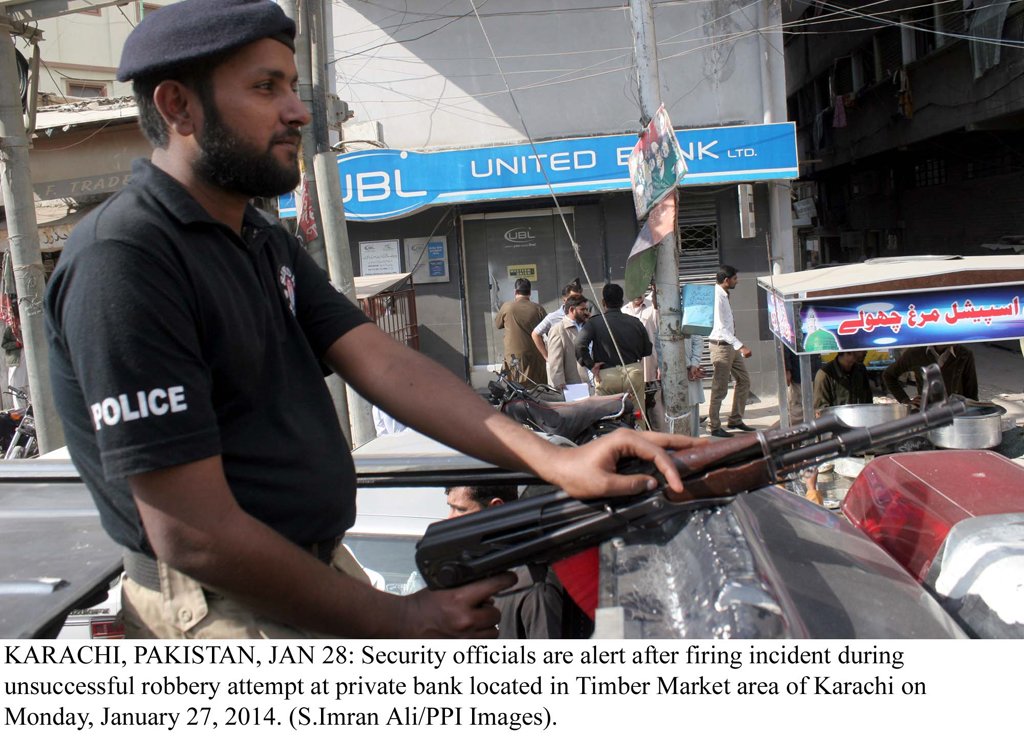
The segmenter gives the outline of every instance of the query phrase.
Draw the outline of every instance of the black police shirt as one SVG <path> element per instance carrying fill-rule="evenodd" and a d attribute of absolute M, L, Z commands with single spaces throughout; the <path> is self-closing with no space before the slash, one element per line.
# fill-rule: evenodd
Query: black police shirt
<path fill-rule="evenodd" d="M 368 320 L 362 312 L 333 288 L 322 271 L 291 236 L 250 206 L 245 213 L 242 237 L 212 218 L 177 182 L 148 161 L 135 161 L 130 186 L 98 207 L 74 229 L 48 287 L 46 305 L 52 383 L 70 454 L 99 507 L 105 530 L 128 549 L 152 554 L 126 481 L 132 475 L 221 455 L 230 489 L 244 510 L 298 544 L 319 542 L 341 534 L 354 522 L 355 473 L 325 382 L 322 359 L 333 341 Z"/>

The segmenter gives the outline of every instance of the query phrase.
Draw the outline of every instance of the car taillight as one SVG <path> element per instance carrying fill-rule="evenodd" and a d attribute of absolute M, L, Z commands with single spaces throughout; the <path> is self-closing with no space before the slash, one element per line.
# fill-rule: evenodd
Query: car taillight
<path fill-rule="evenodd" d="M 963 450 L 945 450 L 894 454 L 877 458 L 866 466 L 852 485 L 843 502 L 843 511 L 848 519 L 888 552 L 919 581 L 923 580 L 953 525 L 965 519 L 993 514 L 1024 513 L 1024 499 L 1019 492 L 1024 486 L 1024 469 L 1005 458 L 989 451 Z"/>
<path fill-rule="evenodd" d="M 110 621 L 94 621 L 90 623 L 90 634 L 92 639 L 125 639 L 125 632 L 123 624 L 115 620 Z"/>

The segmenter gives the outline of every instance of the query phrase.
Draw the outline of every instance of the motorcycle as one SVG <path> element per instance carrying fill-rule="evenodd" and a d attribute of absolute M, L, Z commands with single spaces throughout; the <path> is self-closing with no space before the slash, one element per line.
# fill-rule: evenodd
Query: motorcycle
<path fill-rule="evenodd" d="M 31 404 L 26 394 L 20 390 L 12 387 L 7 393 L 21 401 L 24 406 L 0 412 L 0 441 L 5 449 L 3 456 L 5 460 L 34 457 L 38 455 L 38 447 Z"/>
<path fill-rule="evenodd" d="M 627 393 L 603 396 L 594 396 L 574 402 L 557 401 L 563 396 L 552 387 L 539 384 L 529 388 L 511 379 L 506 370 L 497 373 L 497 380 L 489 382 L 490 401 L 500 411 L 531 429 L 565 438 L 577 446 L 620 428 L 635 428 L 633 401 Z"/>

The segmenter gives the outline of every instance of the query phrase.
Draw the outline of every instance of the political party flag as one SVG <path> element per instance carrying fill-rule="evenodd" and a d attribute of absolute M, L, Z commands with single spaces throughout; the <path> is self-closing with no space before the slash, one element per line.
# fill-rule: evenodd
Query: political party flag
<path fill-rule="evenodd" d="M 675 230 L 677 204 L 674 192 L 655 206 L 641 230 L 627 259 L 625 270 L 625 299 L 631 300 L 643 294 L 650 284 L 655 272 L 657 257 L 657 245 L 667 236 Z"/>

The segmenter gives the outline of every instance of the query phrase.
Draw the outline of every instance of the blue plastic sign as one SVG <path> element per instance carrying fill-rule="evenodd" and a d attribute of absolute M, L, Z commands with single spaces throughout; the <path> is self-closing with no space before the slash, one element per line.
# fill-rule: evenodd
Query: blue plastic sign
<path fill-rule="evenodd" d="M 706 336 L 710 334 L 713 327 L 714 317 L 715 285 L 707 284 L 684 284 L 681 290 L 681 303 L 683 311 L 683 324 L 681 329 L 683 333 Z"/>
<path fill-rule="evenodd" d="M 386 149 L 375 149 L 337 155 L 347 220 L 376 221 L 401 217 L 434 205 L 501 200 L 559 194 L 630 190 L 628 158 L 637 141 L 635 134 L 545 141 L 541 143 L 439 151 L 424 153 Z M 793 179 L 799 176 L 794 123 L 783 123 L 684 130 L 675 131 L 688 169 L 684 186 L 729 182 Z M 290 193 L 279 198 L 280 217 L 295 217 L 295 197 Z"/>

